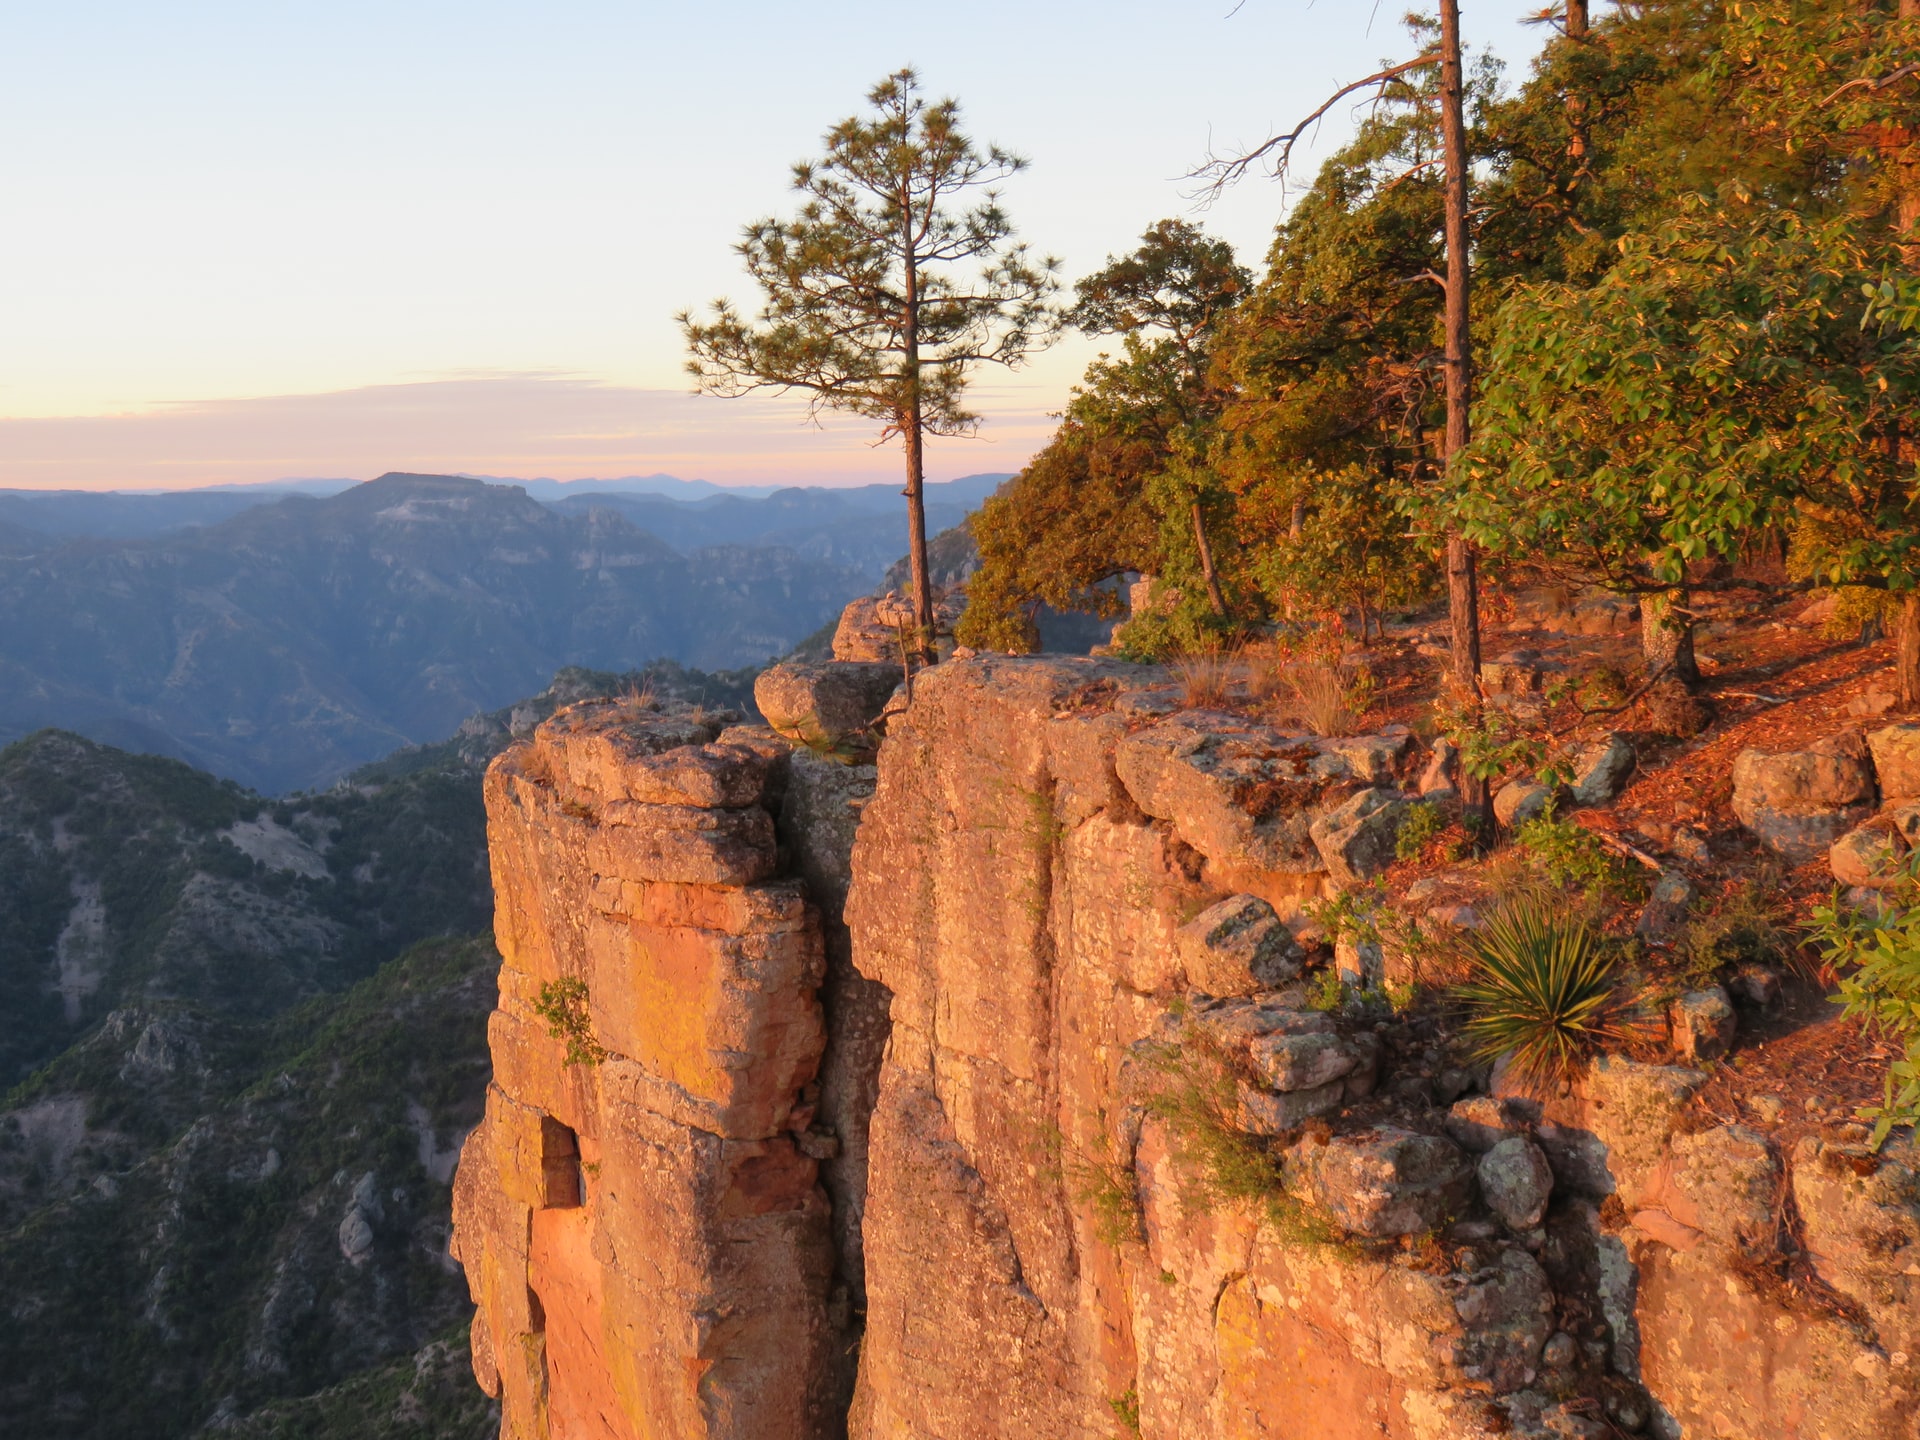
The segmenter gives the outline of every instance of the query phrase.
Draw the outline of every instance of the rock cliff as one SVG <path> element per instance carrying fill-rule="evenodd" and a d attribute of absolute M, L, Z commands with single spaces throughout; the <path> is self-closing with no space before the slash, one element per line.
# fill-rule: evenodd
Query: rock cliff
<path fill-rule="evenodd" d="M 1326 741 L 1183 705 L 1163 673 L 1110 661 L 970 657 L 922 674 L 869 769 L 756 732 L 605 703 L 564 712 L 495 764 L 487 786 L 503 967 L 488 1117 L 460 1163 L 455 1241 L 479 1303 L 474 1368 L 503 1404 L 505 1436 L 952 1437 L 1470 1437 L 1493 1434 L 1913 1437 L 1920 1307 L 1920 1160 L 1809 1139 L 1791 1150 L 1695 1105 L 1705 1072 L 1614 1057 L 1544 1098 L 1463 1076 L 1449 1096 L 1395 1082 L 1397 1024 L 1362 1008 L 1316 1009 L 1300 979 L 1301 902 L 1383 868 L 1425 754 L 1403 732 Z"/>

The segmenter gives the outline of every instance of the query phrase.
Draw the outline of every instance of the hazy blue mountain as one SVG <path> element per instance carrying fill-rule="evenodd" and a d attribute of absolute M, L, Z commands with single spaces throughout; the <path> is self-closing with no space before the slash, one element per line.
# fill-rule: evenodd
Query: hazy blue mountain
<path fill-rule="evenodd" d="M 851 565 L 876 583 L 907 547 L 905 502 L 896 485 L 878 485 L 839 489 L 790 487 L 756 499 L 729 493 L 689 501 L 658 495 L 610 493 L 576 494 L 553 503 L 563 513 L 613 512 L 682 551 L 722 543 L 777 545 L 812 558 Z M 1007 477 L 979 476 L 926 486 L 927 523 L 930 535 L 958 526 Z"/>
<path fill-rule="evenodd" d="M 84 539 L 11 559 L 0 544 L 0 741 L 53 724 L 129 749 L 172 755 L 269 792 L 317 786 L 400 746 L 440 740 L 468 716 L 534 691 L 564 663 L 624 671 L 663 657 L 712 671 L 766 662 L 819 627 L 872 582 L 867 568 L 776 546 L 715 545 L 684 554 L 602 505 L 578 514 L 541 505 L 519 489 L 452 477 L 389 475 L 325 498 L 291 496 L 210 525 L 145 539 Z"/>

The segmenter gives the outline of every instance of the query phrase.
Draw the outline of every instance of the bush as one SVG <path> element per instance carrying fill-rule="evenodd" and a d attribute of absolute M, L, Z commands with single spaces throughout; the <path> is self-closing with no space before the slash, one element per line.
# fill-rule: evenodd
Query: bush
<path fill-rule="evenodd" d="M 1618 1003 L 1611 976 L 1619 955 L 1598 931 L 1549 896 L 1533 895 L 1510 900 L 1495 911 L 1480 930 L 1463 932 L 1458 941 L 1472 977 L 1454 992 L 1468 1014 L 1464 1032 L 1478 1059 L 1510 1055 L 1515 1072 L 1525 1079 L 1558 1080 L 1598 1041 L 1616 1032 L 1611 1022 Z"/>
<path fill-rule="evenodd" d="M 1592 833 L 1571 820 L 1557 820 L 1546 815 L 1525 823 L 1515 832 L 1515 841 L 1533 869 L 1555 886 L 1578 891 L 1593 899 L 1637 900 L 1644 898 L 1645 886 L 1641 873 L 1606 848 Z"/>
<path fill-rule="evenodd" d="M 1438 804 L 1423 801 L 1413 805 L 1404 820 L 1396 841 L 1396 857 L 1402 861 L 1418 861 L 1432 842 L 1447 828 L 1447 820 Z"/>
<path fill-rule="evenodd" d="M 1881 1105 L 1862 1108 L 1861 1117 L 1874 1123 L 1870 1144 L 1877 1150 L 1896 1125 L 1920 1125 L 1920 907 L 1920 887 L 1912 860 L 1893 896 L 1897 907 L 1872 916 L 1844 908 L 1837 898 L 1815 911 L 1811 938 L 1829 964 L 1839 973 L 1839 993 L 1834 997 L 1849 1017 L 1861 1019 L 1902 1046 L 1905 1057 L 1890 1064 Z"/>
<path fill-rule="evenodd" d="M 567 1041 L 566 1060 L 568 1064 L 596 1066 L 606 1058 L 607 1052 L 592 1035 L 589 1017 L 589 994 L 587 984 L 576 976 L 542 983 L 534 1006 L 536 1013 L 548 1022 L 550 1036 Z"/>

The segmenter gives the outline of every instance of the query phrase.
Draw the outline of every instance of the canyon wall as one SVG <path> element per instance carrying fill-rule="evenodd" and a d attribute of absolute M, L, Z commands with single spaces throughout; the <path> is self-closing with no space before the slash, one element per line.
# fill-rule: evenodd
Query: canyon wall
<path fill-rule="evenodd" d="M 1424 756 L 1404 732 L 1325 741 L 1182 705 L 1164 673 L 1110 661 L 973 657 L 922 674 L 869 771 L 773 738 L 605 705 L 566 712 L 497 763 L 488 783 L 503 969 L 490 1114 L 461 1161 L 457 1246 L 476 1295 L 475 1372 L 504 1402 L 506 1436 L 801 1436 L 901 1440 L 1202 1436 L 1425 1440 L 1486 1435 L 1912 1438 L 1920 1328 L 1920 1168 L 1909 1145 L 1881 1154 L 1808 1140 L 1784 1155 L 1764 1136 L 1693 1107 L 1701 1072 L 1616 1058 L 1545 1100 L 1475 1088 L 1435 1099 L 1433 1030 L 1382 1010 L 1313 1008 L 1294 935 L 1302 899 L 1379 868 L 1385 823 Z M 572 1060 L 551 1000 L 581 993 L 586 1054 Z"/>

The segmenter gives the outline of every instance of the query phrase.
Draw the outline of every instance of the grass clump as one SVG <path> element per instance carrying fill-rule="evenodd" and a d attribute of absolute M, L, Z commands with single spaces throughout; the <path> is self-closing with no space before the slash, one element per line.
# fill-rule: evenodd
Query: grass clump
<path fill-rule="evenodd" d="M 1238 658 L 1237 651 L 1215 645 L 1190 651 L 1170 662 L 1169 668 L 1181 685 L 1185 704 L 1188 708 L 1211 709 L 1226 705 Z"/>
<path fill-rule="evenodd" d="M 1470 976 L 1454 993 L 1468 1014 L 1463 1032 L 1478 1060 L 1510 1055 L 1515 1073 L 1524 1079 L 1557 1081 L 1603 1039 L 1618 1033 L 1612 1022 L 1619 1004 L 1612 976 L 1619 954 L 1586 920 L 1570 914 L 1550 896 L 1532 895 L 1511 899 L 1496 910 L 1480 930 L 1462 932 L 1457 941 Z"/>
<path fill-rule="evenodd" d="M 1877 1151 L 1895 1126 L 1920 1126 L 1920 879 L 1910 858 L 1891 898 L 1894 906 L 1873 915 L 1844 907 L 1837 897 L 1815 911 L 1809 937 L 1839 978 L 1836 1000 L 1850 1017 L 1859 1019 L 1900 1045 L 1904 1055 L 1890 1064 L 1881 1105 L 1861 1108 L 1860 1118 L 1873 1123 L 1870 1144 Z"/>
<path fill-rule="evenodd" d="M 1288 715 L 1320 737 L 1335 737 L 1357 733 L 1367 712 L 1373 707 L 1377 688 L 1370 669 L 1346 665 L 1337 658 L 1307 656 L 1290 665 L 1280 676 L 1292 697 Z"/>
<path fill-rule="evenodd" d="M 1145 1098 L 1147 1112 L 1165 1124 L 1175 1159 L 1181 1164 L 1187 1201 L 1205 1207 L 1223 1204 L 1255 1205 L 1283 1239 L 1305 1243 L 1338 1243 L 1339 1233 L 1287 1189 L 1276 1141 L 1247 1132 L 1240 1122 L 1240 1074 L 1231 1057 L 1209 1038 L 1188 1027 L 1179 1042 L 1153 1046 L 1147 1053 L 1154 1079 Z"/>
<path fill-rule="evenodd" d="M 536 1013 L 548 1023 L 550 1036 L 567 1042 L 566 1059 L 568 1064 L 593 1067 L 604 1061 L 608 1053 L 591 1034 L 589 1014 L 589 991 L 585 981 L 576 977 L 565 977 L 541 984 L 534 1006 Z"/>

